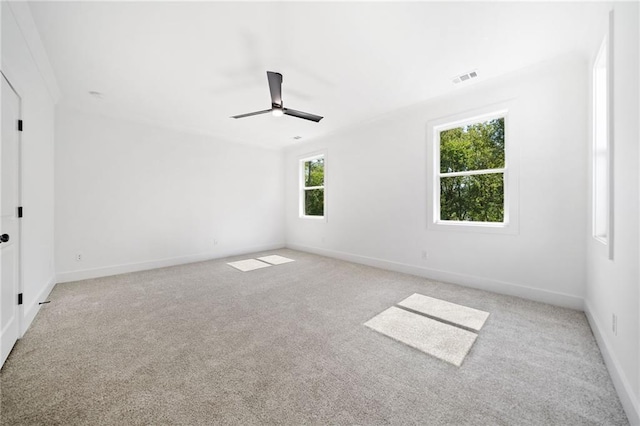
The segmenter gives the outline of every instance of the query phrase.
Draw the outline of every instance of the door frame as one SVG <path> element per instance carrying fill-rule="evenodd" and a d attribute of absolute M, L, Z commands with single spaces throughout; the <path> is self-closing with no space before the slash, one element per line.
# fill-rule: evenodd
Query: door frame
<path fill-rule="evenodd" d="M 22 206 L 23 179 L 22 170 L 23 172 L 22 131 L 17 131 L 17 156 L 16 163 L 18 179 L 17 200 L 17 207 Z M 23 230 L 23 221 L 18 218 L 17 234 L 18 243 L 17 258 L 17 288 L 18 294 L 23 293 L 23 264 L 22 260 L 23 254 L 22 234 Z M 18 99 L 18 120 L 22 120 L 23 112 L 23 100 L 15 86 L 7 76 L 7 72 L 4 69 L 0 71 L 0 77 L 5 80 Z M 18 339 L 22 338 L 26 330 L 23 330 L 24 316 L 24 295 L 23 297 L 23 303 L 17 306 L 17 315 Z M 15 303 L 17 304 L 17 294 Z"/>

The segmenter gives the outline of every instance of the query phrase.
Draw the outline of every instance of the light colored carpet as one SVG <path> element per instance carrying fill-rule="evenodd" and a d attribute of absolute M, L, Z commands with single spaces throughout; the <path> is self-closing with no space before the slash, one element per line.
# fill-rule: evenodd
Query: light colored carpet
<path fill-rule="evenodd" d="M 226 263 L 230 266 L 243 272 L 246 272 L 268 267 L 273 266 L 269 264 L 255 259 L 247 259 L 243 260 Z"/>
<path fill-rule="evenodd" d="M 270 264 L 275 265 L 286 264 L 284 263 L 294 262 L 294 259 L 287 258 L 279 255 L 268 255 L 270 256 L 259 257 L 258 260 L 269 263 Z"/>
<path fill-rule="evenodd" d="M 398 303 L 398 305 L 437 319 L 472 330 L 479 331 L 482 327 L 489 316 L 489 313 L 479 310 L 416 293 Z"/>
<path fill-rule="evenodd" d="M 395 307 L 390 307 L 364 324 L 364 325 L 389 337 L 459 367 L 475 341 L 477 336 L 475 333 L 453 326 Z"/>
<path fill-rule="evenodd" d="M 57 285 L 23 339 L 19 340 L 0 373 L 0 423 L 4 425 L 168 425 L 254 424 L 467 425 L 626 425 L 627 421 L 583 312 L 439 282 L 291 250 L 281 250 Z M 404 345 L 361 325 L 366 321 L 415 292 L 492 313 L 468 356 L 459 368 Z M 225 263 L 270 254 L 277 254 L 297 260 L 283 267 L 266 268 L 250 273 L 239 273 Z"/>

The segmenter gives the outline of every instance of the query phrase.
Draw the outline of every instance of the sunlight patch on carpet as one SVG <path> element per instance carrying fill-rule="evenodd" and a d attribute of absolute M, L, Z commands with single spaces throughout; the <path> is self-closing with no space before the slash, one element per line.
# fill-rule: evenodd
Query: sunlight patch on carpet
<path fill-rule="evenodd" d="M 272 266 L 270 264 L 254 259 L 248 259 L 246 260 L 237 261 L 226 263 L 229 265 L 236 269 L 245 272 L 268 267 Z"/>
<path fill-rule="evenodd" d="M 453 326 L 395 307 L 391 307 L 368 321 L 364 325 L 378 332 L 421 351 L 459 367 L 468 353 L 476 339 L 477 335 L 469 331 Z"/>
<path fill-rule="evenodd" d="M 274 265 L 278 265 L 296 261 L 292 259 L 277 255 L 268 255 L 270 256 L 259 257 L 258 260 Z"/>
<path fill-rule="evenodd" d="M 489 313 L 479 310 L 438 299 L 415 293 L 397 304 L 398 305 L 426 315 L 430 317 L 435 318 L 476 331 L 480 330 L 489 316 Z"/>

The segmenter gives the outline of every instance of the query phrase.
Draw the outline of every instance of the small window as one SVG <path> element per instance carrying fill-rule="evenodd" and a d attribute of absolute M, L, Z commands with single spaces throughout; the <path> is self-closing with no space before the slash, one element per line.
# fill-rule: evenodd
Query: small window
<path fill-rule="evenodd" d="M 438 223 L 498 226 L 507 224 L 506 187 L 505 112 L 490 116 L 480 117 L 462 122 L 446 124 L 435 128 L 434 145 L 436 156 L 436 166 L 434 196 L 435 218 Z"/>
<path fill-rule="evenodd" d="M 325 215 L 325 155 L 318 155 L 316 156 L 302 159 L 300 162 L 301 189 L 300 194 L 300 213 L 302 217 L 317 218 L 323 218 Z"/>
<path fill-rule="evenodd" d="M 610 208 L 609 191 L 610 156 L 609 149 L 609 114 L 608 73 L 607 59 L 608 55 L 607 40 L 605 38 L 596 58 L 593 69 L 593 146 L 592 153 L 593 179 L 592 183 L 593 235 L 595 239 L 606 245 L 609 239 L 609 212 Z"/>

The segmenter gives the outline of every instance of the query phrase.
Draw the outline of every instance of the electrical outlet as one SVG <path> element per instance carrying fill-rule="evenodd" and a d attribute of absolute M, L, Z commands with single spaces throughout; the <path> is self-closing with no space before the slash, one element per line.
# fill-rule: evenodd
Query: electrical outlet
<path fill-rule="evenodd" d="M 213 245 L 216 246 L 218 245 L 218 241 L 217 239 L 213 239 Z"/>
<path fill-rule="evenodd" d="M 77 255 L 76 253 L 76 261 L 82 261 L 82 254 L 78 253 Z"/>
<path fill-rule="evenodd" d="M 617 336 L 618 327 L 617 326 L 617 316 L 616 314 L 612 314 L 612 331 L 614 336 Z"/>
<path fill-rule="evenodd" d="M 423 250 L 421 253 L 422 260 L 427 260 L 428 258 L 428 254 L 426 250 Z"/>

